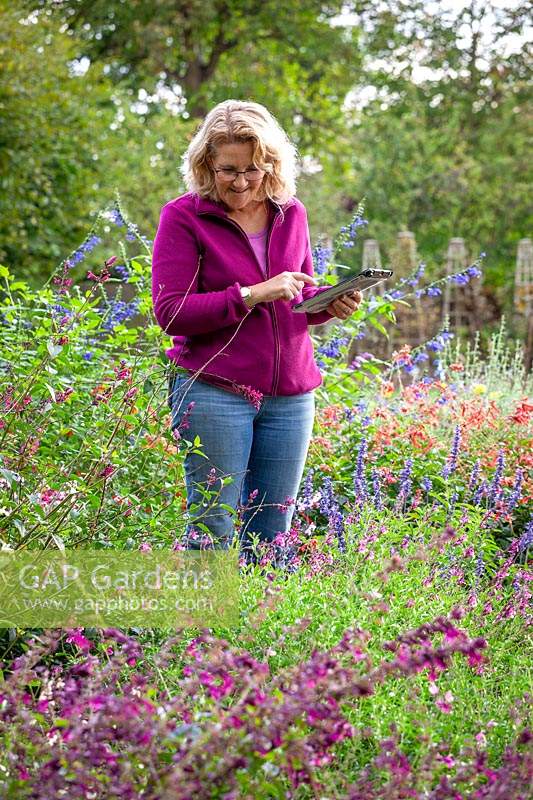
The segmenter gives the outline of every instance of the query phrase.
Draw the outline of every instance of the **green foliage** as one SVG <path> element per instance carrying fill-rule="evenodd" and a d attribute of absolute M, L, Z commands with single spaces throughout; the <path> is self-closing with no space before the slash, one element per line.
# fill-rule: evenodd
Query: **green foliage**
<path fill-rule="evenodd" d="M 112 122 L 114 111 L 110 96 L 110 86 L 103 74 L 103 65 L 96 65 L 83 80 L 73 74 L 70 64 L 75 54 L 72 42 L 48 20 L 23 19 L 22 11 L 3 1 L 0 11 L 0 106 L 2 113 L 0 140 L 0 259 L 9 264 L 26 278 L 40 276 L 56 264 L 63 250 L 78 241 L 86 225 L 87 214 L 96 199 L 93 183 L 99 172 L 99 153 L 107 127 Z"/>

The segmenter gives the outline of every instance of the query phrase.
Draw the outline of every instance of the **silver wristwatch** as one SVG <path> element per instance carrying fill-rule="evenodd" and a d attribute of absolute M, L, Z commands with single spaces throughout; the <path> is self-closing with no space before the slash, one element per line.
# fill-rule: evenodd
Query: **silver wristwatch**
<path fill-rule="evenodd" d="M 241 295 L 244 301 L 251 297 L 251 288 L 247 286 L 243 287 L 240 287 L 240 289 Z"/>

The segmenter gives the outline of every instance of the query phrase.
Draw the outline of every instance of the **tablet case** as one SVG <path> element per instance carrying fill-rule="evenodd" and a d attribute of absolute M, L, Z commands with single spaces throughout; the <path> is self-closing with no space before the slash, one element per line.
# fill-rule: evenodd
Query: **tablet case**
<path fill-rule="evenodd" d="M 335 285 L 311 298 L 292 307 L 292 310 L 296 312 L 308 312 L 312 313 L 324 310 L 335 299 L 350 291 L 362 291 L 371 287 L 392 276 L 393 270 L 367 269 L 353 277 L 344 279 Z"/>

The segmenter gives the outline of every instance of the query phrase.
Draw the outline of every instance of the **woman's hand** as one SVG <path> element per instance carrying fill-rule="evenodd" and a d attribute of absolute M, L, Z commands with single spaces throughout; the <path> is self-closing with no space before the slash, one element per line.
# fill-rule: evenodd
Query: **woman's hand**
<path fill-rule="evenodd" d="M 302 289 L 305 283 L 316 285 L 316 280 L 305 273 L 299 272 L 285 271 L 268 280 L 250 287 L 251 291 L 251 299 L 253 304 L 261 302 L 268 302 L 279 299 L 291 300 L 298 296 Z"/>
<path fill-rule="evenodd" d="M 328 305 L 326 310 L 334 316 L 340 319 L 347 319 L 350 315 L 356 311 L 362 300 L 362 296 L 359 291 L 345 294 L 337 298 Z"/>

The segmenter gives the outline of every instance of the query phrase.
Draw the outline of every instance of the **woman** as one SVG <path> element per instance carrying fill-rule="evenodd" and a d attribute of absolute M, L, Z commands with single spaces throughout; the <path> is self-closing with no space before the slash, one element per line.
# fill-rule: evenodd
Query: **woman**
<path fill-rule="evenodd" d="M 247 560 L 254 560 L 253 538 L 268 542 L 289 529 L 308 450 L 314 418 L 314 389 L 322 383 L 308 330 L 309 324 L 320 324 L 332 318 L 346 319 L 359 306 L 360 294 L 338 298 L 324 311 L 312 314 L 292 312 L 292 305 L 325 289 L 316 287 L 306 210 L 295 196 L 296 150 L 273 116 L 259 103 L 228 100 L 217 105 L 207 115 L 184 155 L 183 174 L 189 191 L 163 206 L 153 248 L 152 294 L 156 319 L 165 332 L 173 337 L 173 347 L 166 351 L 174 366 L 170 373 L 169 394 L 173 429 L 187 428 L 187 440 L 199 436 L 205 457 L 189 452 L 185 458 L 187 506 L 192 518 L 186 532 L 188 547 L 199 547 L 199 521 L 205 525 L 216 547 L 228 548 L 234 536 L 233 508 L 250 501 L 242 518 L 241 549 Z"/>

